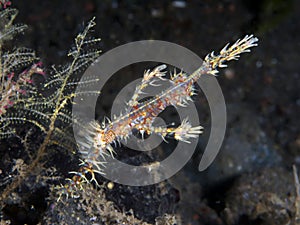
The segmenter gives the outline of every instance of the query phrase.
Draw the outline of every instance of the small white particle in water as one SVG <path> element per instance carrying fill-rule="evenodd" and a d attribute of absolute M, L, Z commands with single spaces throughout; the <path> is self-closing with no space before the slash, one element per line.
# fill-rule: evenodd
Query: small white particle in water
<path fill-rule="evenodd" d="M 235 71 L 232 69 L 225 69 L 224 74 L 225 72 L 225 77 L 230 80 L 234 78 L 235 76 Z"/>
<path fill-rule="evenodd" d="M 242 170 L 242 166 L 240 165 L 237 166 L 237 171 L 241 171 Z"/>
<path fill-rule="evenodd" d="M 173 1 L 172 4 L 173 7 L 178 8 L 185 8 L 186 6 L 186 2 L 184 1 Z"/>
<path fill-rule="evenodd" d="M 262 63 L 261 61 L 257 61 L 256 63 L 256 67 L 259 68 L 261 68 L 263 64 Z"/>
<path fill-rule="evenodd" d="M 274 65 L 276 65 L 278 61 L 276 58 L 272 58 L 271 60 L 271 64 Z"/>
<path fill-rule="evenodd" d="M 151 12 L 152 17 L 157 18 L 162 16 L 163 14 L 162 10 L 158 9 L 152 9 Z"/>

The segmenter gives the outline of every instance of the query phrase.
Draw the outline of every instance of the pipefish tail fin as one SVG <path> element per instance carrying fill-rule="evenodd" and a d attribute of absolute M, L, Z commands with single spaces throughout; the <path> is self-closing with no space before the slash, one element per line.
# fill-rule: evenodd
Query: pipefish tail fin
<path fill-rule="evenodd" d="M 257 46 L 258 38 L 253 36 L 254 35 L 247 35 L 242 39 L 238 39 L 234 44 L 230 46 L 229 43 L 223 47 L 223 48 L 218 55 L 215 55 L 214 51 L 207 55 L 204 62 L 208 65 L 209 65 L 210 69 L 207 73 L 212 75 L 216 75 L 218 72 L 217 68 L 222 68 L 227 67 L 226 62 L 232 60 L 238 60 L 241 54 L 246 52 L 250 52 L 250 48 L 253 47 Z"/>

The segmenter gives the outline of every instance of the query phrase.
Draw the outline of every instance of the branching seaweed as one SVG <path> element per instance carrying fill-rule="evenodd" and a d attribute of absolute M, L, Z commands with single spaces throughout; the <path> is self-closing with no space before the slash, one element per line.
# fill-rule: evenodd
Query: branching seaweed
<path fill-rule="evenodd" d="M 76 151 L 76 144 L 72 138 L 71 125 L 72 117 L 69 109 L 75 95 L 75 88 L 78 83 L 76 76 L 95 60 L 101 52 L 98 47 L 99 38 L 90 38 L 89 36 L 95 24 L 94 17 L 87 25 L 83 32 L 78 34 L 75 40 L 75 46 L 70 51 L 68 55 L 71 59 L 70 63 L 63 67 L 57 68 L 53 66 L 49 76 L 40 91 L 31 84 L 33 82 L 32 75 L 38 73 L 44 75 L 44 71 L 40 68 L 42 63 L 36 62 L 37 58 L 34 52 L 25 48 L 18 48 L 10 52 L 6 52 L 0 51 L 1 59 L 0 66 L 1 77 L 0 121 L 0 138 L 6 138 L 11 135 L 17 135 L 16 129 L 11 129 L 21 124 L 28 124 L 36 128 L 43 138 L 40 145 L 35 149 L 26 149 L 31 152 L 35 152 L 34 156 L 28 164 L 25 172 L 16 176 L 12 182 L 6 186 L 2 193 L 0 198 L 1 204 L 4 204 L 5 200 L 38 166 L 42 164 L 43 158 L 51 146 L 58 146 L 71 152 Z M 17 13 L 16 9 L 5 9 L 0 14 L 0 50 L 4 41 L 11 39 L 15 34 L 23 31 L 27 27 L 24 25 L 12 25 L 13 21 Z M 20 73 L 14 81 L 15 74 L 18 69 L 30 65 L 30 66 Z M 25 148 L 34 148 L 27 143 L 27 138 L 22 138 Z"/>

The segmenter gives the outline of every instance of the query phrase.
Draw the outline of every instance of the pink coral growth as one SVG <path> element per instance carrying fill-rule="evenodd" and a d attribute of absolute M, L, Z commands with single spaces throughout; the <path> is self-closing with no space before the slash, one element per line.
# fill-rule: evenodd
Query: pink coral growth
<path fill-rule="evenodd" d="M 6 110 L 14 105 L 16 100 L 18 99 L 19 95 L 24 95 L 26 94 L 26 90 L 29 85 L 33 83 L 32 75 L 35 74 L 39 74 L 44 76 L 45 74 L 44 70 L 41 68 L 43 63 L 39 62 L 38 63 L 34 63 L 29 69 L 26 69 L 18 75 L 18 77 L 16 81 L 12 79 L 16 76 L 15 75 L 14 71 L 6 75 L 6 79 L 3 79 L 1 85 L 1 89 L 0 110 L 0 116 L 6 112 Z"/>
<path fill-rule="evenodd" d="M 11 5 L 11 1 L 3 0 L 1 2 L 0 0 L 0 5 L 2 5 L 5 10 L 6 7 Z"/>

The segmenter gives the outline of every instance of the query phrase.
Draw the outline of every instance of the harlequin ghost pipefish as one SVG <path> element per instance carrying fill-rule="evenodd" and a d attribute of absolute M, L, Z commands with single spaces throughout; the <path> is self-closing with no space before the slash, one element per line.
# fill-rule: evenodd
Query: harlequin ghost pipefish
<path fill-rule="evenodd" d="M 96 181 L 94 178 L 94 172 L 102 174 L 101 167 L 104 160 L 98 159 L 109 153 L 112 155 L 114 154 L 112 144 L 123 140 L 127 140 L 129 136 L 133 134 L 133 130 L 138 130 L 142 136 L 146 134 L 148 135 L 154 133 L 159 135 L 165 140 L 166 137 L 172 137 L 179 141 L 188 142 L 191 138 L 195 138 L 202 133 L 202 126 L 192 126 L 188 118 L 184 119 L 179 127 L 157 127 L 153 125 L 155 118 L 168 106 L 184 107 L 188 105 L 195 93 L 194 83 L 204 74 L 217 76 L 219 68 L 227 67 L 226 62 L 232 60 L 238 60 L 241 54 L 245 52 L 250 52 L 250 48 L 256 46 L 258 39 L 252 35 L 247 35 L 242 39 L 238 40 L 232 45 L 227 44 L 216 56 L 213 52 L 207 55 L 202 65 L 196 71 L 189 75 L 183 72 L 175 73 L 171 76 L 169 88 L 166 89 L 147 101 L 139 102 L 138 99 L 147 86 L 155 86 L 159 80 L 166 80 L 165 75 L 165 71 L 166 65 L 160 65 L 151 71 L 147 70 L 144 74 L 141 84 L 137 86 L 131 100 L 127 103 L 127 107 L 123 114 L 113 116 L 112 120 L 108 119 L 101 123 L 94 121 L 90 124 L 84 139 L 80 144 L 80 152 L 83 156 L 83 160 L 81 172 L 75 174 L 82 176 L 88 172 L 92 174 L 92 180 Z"/>

